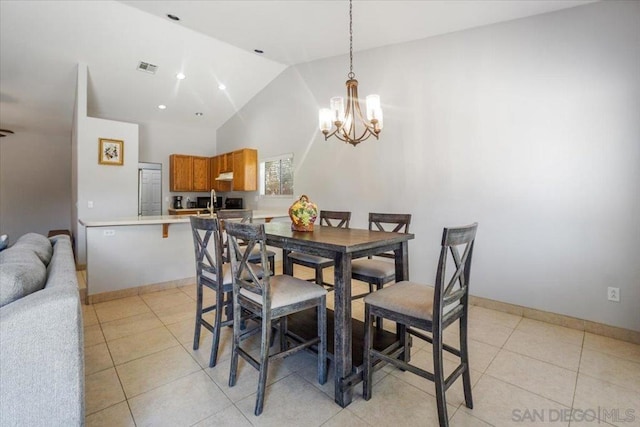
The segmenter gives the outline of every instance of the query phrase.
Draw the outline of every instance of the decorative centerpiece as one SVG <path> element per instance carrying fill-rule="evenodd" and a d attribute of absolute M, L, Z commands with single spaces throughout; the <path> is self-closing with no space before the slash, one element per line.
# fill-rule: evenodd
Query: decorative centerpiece
<path fill-rule="evenodd" d="M 303 194 L 297 201 L 295 201 L 289 209 L 289 213 L 292 223 L 291 229 L 294 231 L 313 231 L 313 226 L 318 214 L 318 209 L 316 205 L 309 200 L 308 196 Z"/>

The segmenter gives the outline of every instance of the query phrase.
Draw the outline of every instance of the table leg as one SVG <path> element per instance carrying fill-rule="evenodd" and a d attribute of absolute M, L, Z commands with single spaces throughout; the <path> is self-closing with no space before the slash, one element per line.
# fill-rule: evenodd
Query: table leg
<path fill-rule="evenodd" d="M 404 280 L 409 280 L 409 275 L 408 252 L 408 242 L 405 241 L 401 243 L 400 247 L 394 251 L 395 257 L 395 277 L 397 282 Z"/>
<path fill-rule="evenodd" d="M 283 249 L 283 274 L 293 276 L 293 263 L 290 258 L 289 255 L 291 252 L 291 250 L 285 249 Z"/>
<path fill-rule="evenodd" d="M 343 253 L 336 254 L 334 273 L 334 293 L 335 297 L 334 310 L 334 333 L 335 385 L 335 400 L 341 407 L 345 407 L 351 403 L 353 391 L 351 387 L 343 388 L 343 380 L 350 375 L 352 371 L 352 339 L 351 306 L 351 254 Z"/>

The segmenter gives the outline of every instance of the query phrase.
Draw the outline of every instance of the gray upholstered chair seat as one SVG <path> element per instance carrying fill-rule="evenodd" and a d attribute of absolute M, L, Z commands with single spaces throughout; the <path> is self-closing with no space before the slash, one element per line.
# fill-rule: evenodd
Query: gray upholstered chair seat
<path fill-rule="evenodd" d="M 291 252 L 288 256 L 294 260 L 298 261 L 302 263 L 318 265 L 327 264 L 330 266 L 335 262 L 331 259 L 319 256 L 304 253 L 300 252 Z"/>
<path fill-rule="evenodd" d="M 378 278 L 381 279 L 395 275 L 395 263 L 388 261 L 376 259 L 361 259 L 352 261 L 352 274 Z"/>
<path fill-rule="evenodd" d="M 397 312 L 401 312 L 405 315 L 420 319 L 427 321 L 432 321 L 433 303 L 434 288 L 430 286 L 418 283 L 407 281 L 403 281 L 395 284 L 391 287 L 385 288 L 367 295 L 364 299 L 364 303 L 386 310 Z"/>
<path fill-rule="evenodd" d="M 324 288 L 304 280 L 288 275 L 278 275 L 270 278 L 271 302 L 271 308 L 274 309 L 294 304 L 311 299 L 320 297 L 328 293 Z M 240 289 L 240 294 L 261 305 L 262 303 L 262 296 L 244 289 Z"/>

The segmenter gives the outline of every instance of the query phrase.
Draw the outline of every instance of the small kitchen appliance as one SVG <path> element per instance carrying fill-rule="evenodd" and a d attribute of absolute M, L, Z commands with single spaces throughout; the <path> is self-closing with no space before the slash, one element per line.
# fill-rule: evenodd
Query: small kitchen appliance
<path fill-rule="evenodd" d="M 200 209 L 201 208 L 206 209 L 210 203 L 210 197 L 197 197 L 197 205 L 196 207 Z M 215 204 L 215 208 L 217 209 L 221 209 L 223 205 L 222 203 L 223 199 L 223 196 L 216 196 Z"/>
<path fill-rule="evenodd" d="M 182 196 L 173 196 L 173 208 L 176 209 L 181 209 L 183 208 L 182 203 Z"/>
<path fill-rule="evenodd" d="M 225 209 L 243 209 L 243 200 L 244 199 L 240 198 L 227 197 L 225 201 Z"/>

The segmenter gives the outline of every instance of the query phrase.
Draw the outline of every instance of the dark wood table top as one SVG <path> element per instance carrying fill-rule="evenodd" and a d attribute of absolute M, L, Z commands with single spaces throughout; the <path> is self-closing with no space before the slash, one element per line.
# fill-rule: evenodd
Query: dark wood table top
<path fill-rule="evenodd" d="M 371 231 L 366 229 L 342 228 L 315 225 L 313 232 L 292 231 L 289 223 L 280 222 L 265 224 L 265 230 L 269 244 L 275 244 L 275 246 L 287 246 L 287 242 L 295 241 L 296 245 L 314 247 L 342 253 L 352 253 L 382 246 L 393 245 L 413 239 L 414 235 L 410 233 L 402 233 Z"/>

